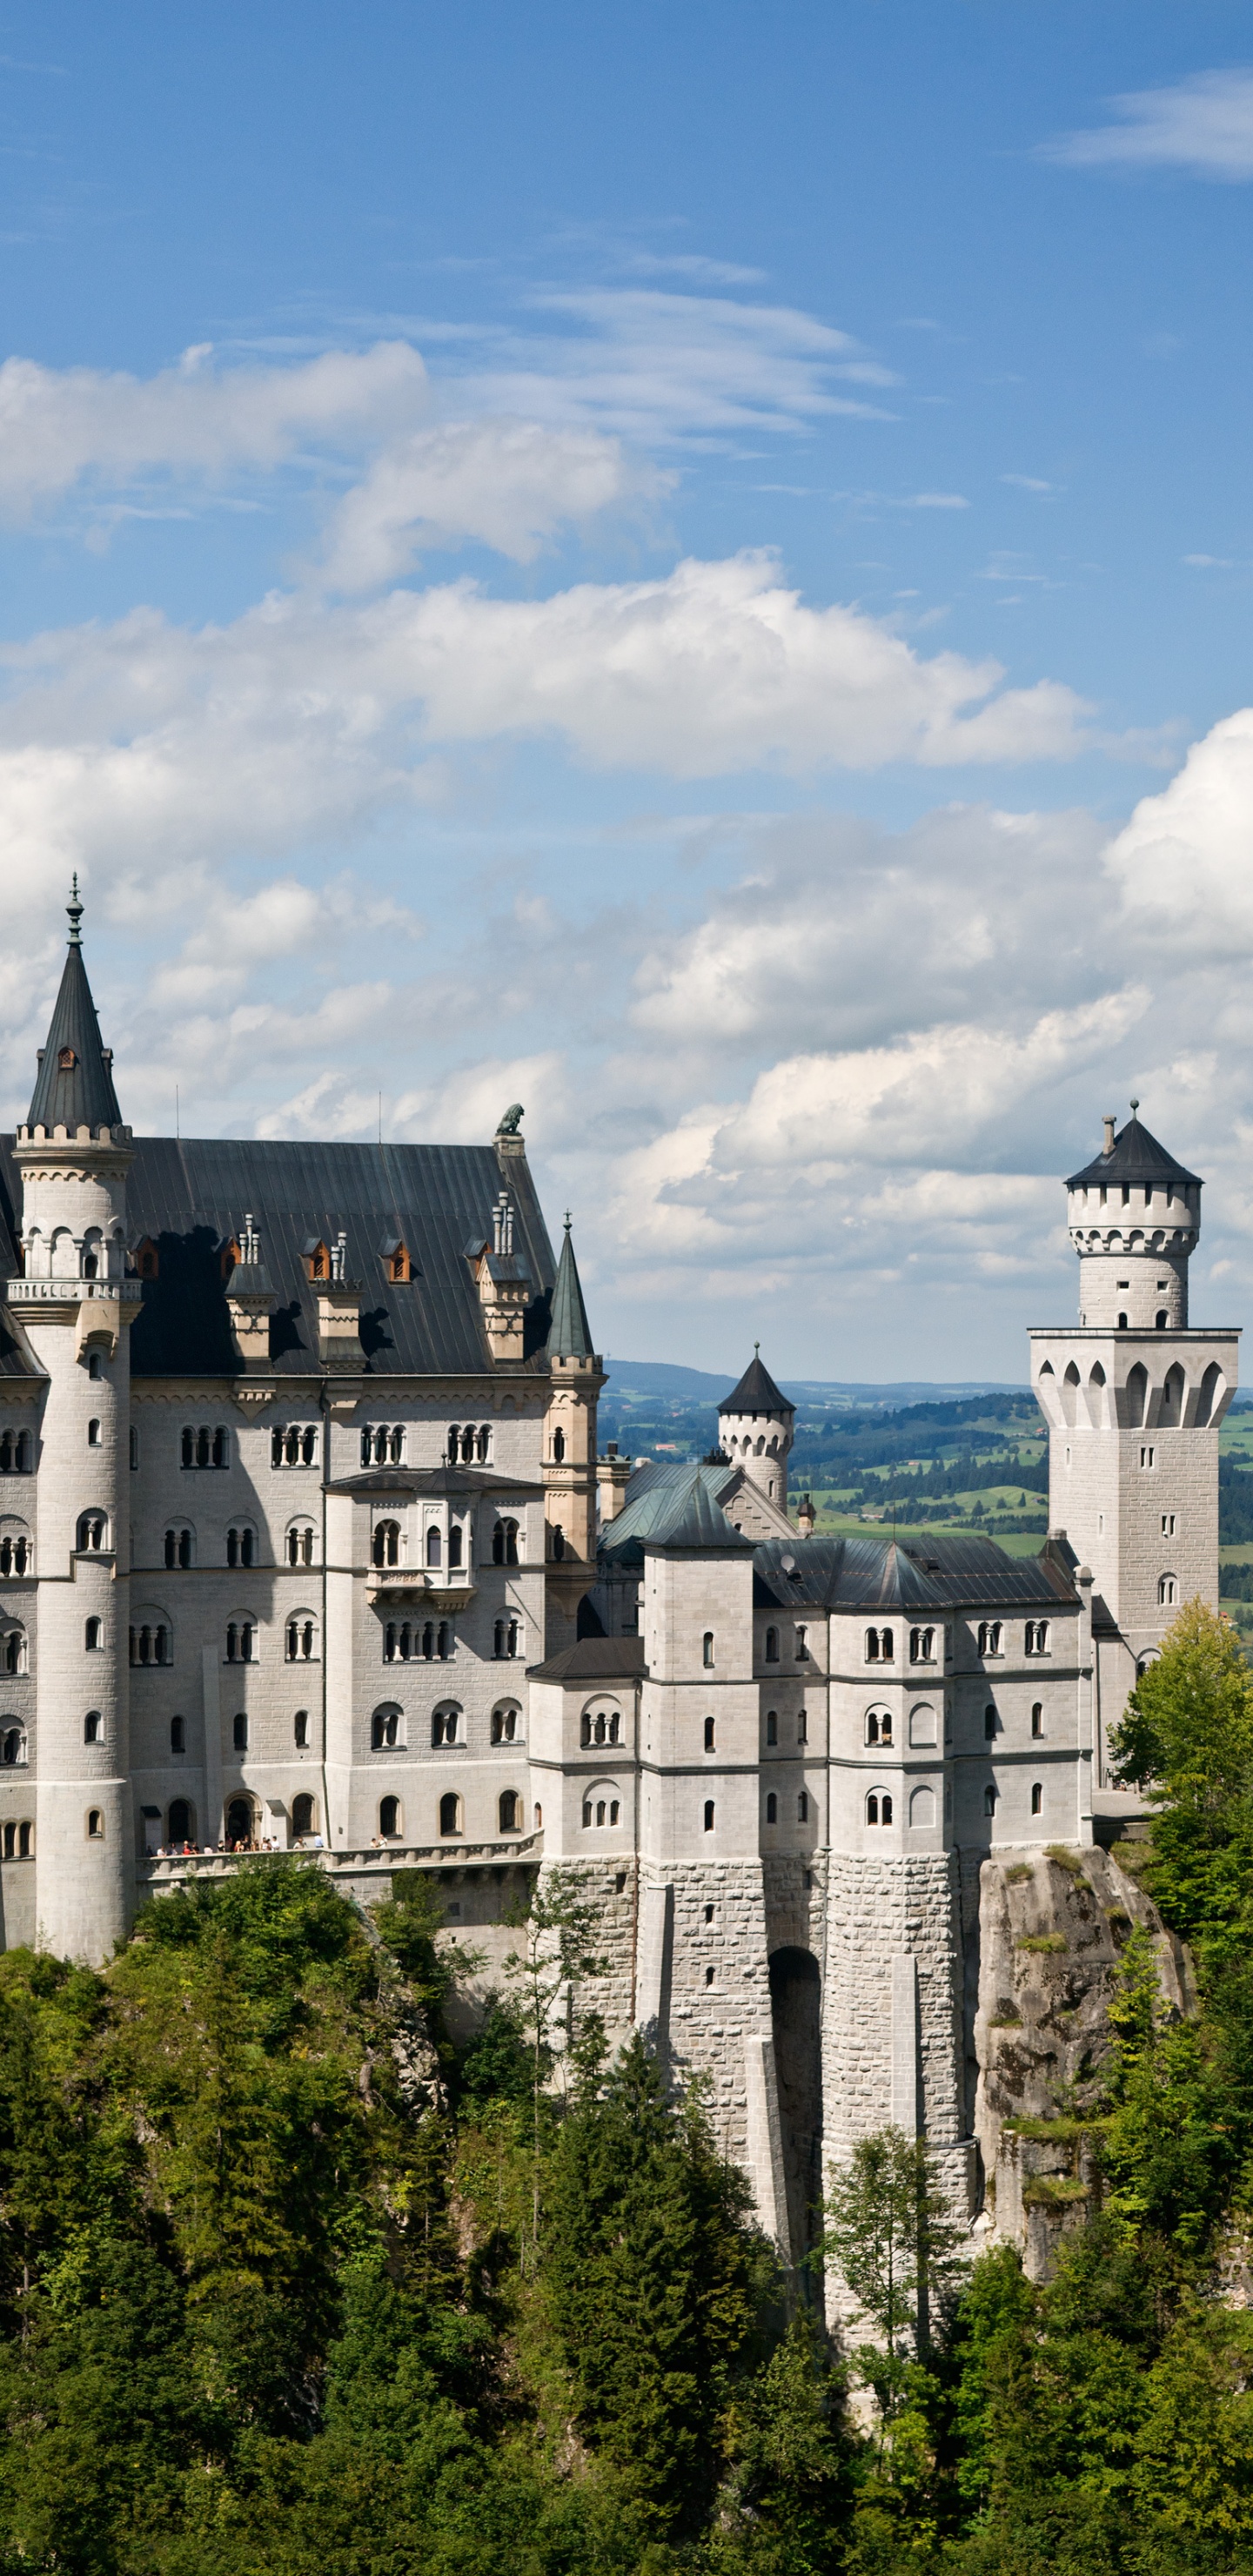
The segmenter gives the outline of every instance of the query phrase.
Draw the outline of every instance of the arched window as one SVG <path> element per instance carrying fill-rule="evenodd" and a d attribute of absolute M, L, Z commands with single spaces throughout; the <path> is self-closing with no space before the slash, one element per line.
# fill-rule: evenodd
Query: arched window
<path fill-rule="evenodd" d="M 86 1826 L 87 1837 L 93 1839 L 104 1839 L 104 1819 L 101 1811 L 93 1807 L 87 1811 Z"/>
<path fill-rule="evenodd" d="M 450 1571 L 461 1569 L 463 1561 L 463 1531 L 460 1523 L 452 1523 L 449 1528 L 448 1565 Z"/>
<path fill-rule="evenodd" d="M 455 1645 L 455 1635 L 447 1622 L 440 1622 L 436 1633 L 436 1651 L 438 1659 L 447 1661 L 453 1653 Z"/>
<path fill-rule="evenodd" d="M 467 1465 L 473 1463 L 475 1451 L 475 1432 L 473 1426 L 468 1426 L 463 1429 L 461 1448 L 461 1463 Z"/>
<path fill-rule="evenodd" d="M 715 1805 L 713 1799 L 704 1801 L 703 1822 L 703 1828 L 705 1832 L 713 1832 L 715 1817 Z"/>
<path fill-rule="evenodd" d="M 86 1713 L 84 1721 L 84 1742 L 89 1743 L 102 1742 L 104 1737 L 103 1714 L 97 1710 L 91 1710 Z"/>
<path fill-rule="evenodd" d="M 777 1663 L 779 1659 L 779 1636 L 777 1628 L 773 1627 L 767 1628 L 765 1638 L 765 1659 L 767 1663 Z"/>
<path fill-rule="evenodd" d="M 88 1375 L 91 1380 L 97 1382 L 101 1380 L 103 1373 L 102 1355 L 97 1351 L 92 1351 L 89 1356 L 88 1365 Z"/>
<path fill-rule="evenodd" d="M 928 1663 L 934 1660 L 935 1646 L 935 1630 L 931 1627 L 915 1628 L 910 1631 L 910 1660 L 911 1664 Z"/>
<path fill-rule="evenodd" d="M 871 1791 L 866 1800 L 866 1820 L 868 1825 L 877 1826 L 879 1822 L 879 1798 L 877 1793 Z"/>
<path fill-rule="evenodd" d="M 1043 1799 L 1042 1783 L 1034 1783 L 1031 1789 L 1031 1812 L 1032 1816 L 1038 1816 L 1042 1813 Z"/>
<path fill-rule="evenodd" d="M 460 1425 L 454 1424 L 449 1427 L 447 1449 L 447 1455 L 448 1463 L 454 1465 L 459 1464 L 460 1450 Z"/>
<path fill-rule="evenodd" d="M 379 1832 L 384 1839 L 397 1839 L 401 1832 L 401 1806 L 397 1795 L 387 1795 L 379 1803 Z M 445 1802 L 441 1801 L 441 1818 Z M 445 1830 L 441 1821 L 441 1831 Z"/>
<path fill-rule="evenodd" d="M 519 1732 L 519 1711 L 513 1706 L 503 1706 L 493 1710 L 491 1717 L 491 1740 L 493 1744 L 515 1742 Z"/>
<path fill-rule="evenodd" d="M 102 1645 L 103 1627 L 102 1619 L 96 1614 L 86 1619 L 84 1635 L 85 1650 L 89 1652 L 100 1651 Z"/>
<path fill-rule="evenodd" d="M 567 1545 L 566 1534 L 560 1526 L 554 1526 L 552 1533 L 552 1553 L 554 1561 L 559 1562 L 564 1561 Z"/>
<path fill-rule="evenodd" d="M 255 1533 L 250 1525 L 242 1524 L 228 1527 L 226 1546 L 226 1560 L 229 1568 L 252 1567 L 257 1560 Z"/>
<path fill-rule="evenodd" d="M 100 1511 L 88 1511 L 80 1516 L 77 1527 L 76 1542 L 78 1552 L 100 1552 L 108 1547 L 108 1530 L 106 1516 Z"/>
<path fill-rule="evenodd" d="M 433 1525 L 427 1529 L 425 1553 L 426 1557 L 427 1568 L 440 1568 L 442 1559 L 442 1537 L 440 1529 Z"/>
<path fill-rule="evenodd" d="M 890 1794 L 882 1793 L 880 1799 L 880 1821 L 885 1827 L 893 1822 L 893 1802 Z"/>
<path fill-rule="evenodd" d="M 288 1564 L 293 1567 L 313 1565 L 314 1559 L 315 1532 L 311 1522 L 292 1523 L 286 1534 L 286 1551 Z"/>
<path fill-rule="evenodd" d="M 247 1712 L 237 1712 L 232 1720 L 232 1737 L 233 1749 L 239 1752 L 244 1752 L 248 1750 L 249 1734 L 248 1717 Z"/>
<path fill-rule="evenodd" d="M 186 1741 L 184 1716 L 176 1714 L 170 1721 L 170 1747 L 172 1754 L 181 1755 L 185 1750 Z"/>
<path fill-rule="evenodd" d="M 1024 1635 L 1025 1651 L 1028 1656 L 1043 1656 L 1049 1651 L 1050 1623 L 1046 1618 L 1026 1622 Z"/>
<path fill-rule="evenodd" d="M 1171 1573 L 1165 1573 L 1158 1578 L 1158 1600 L 1160 1606 L 1175 1606 L 1177 1591 L 1176 1577 Z"/>
<path fill-rule="evenodd" d="M 1043 1703 L 1034 1703 L 1031 1709 L 1031 1734 L 1033 1739 L 1039 1739 L 1044 1736 Z"/>
<path fill-rule="evenodd" d="M 101 1420 L 94 1417 L 89 1420 L 87 1434 L 88 1446 L 101 1446 Z"/>
<path fill-rule="evenodd" d="M 439 1829 L 441 1837 L 457 1836 L 461 1829 L 461 1801 L 456 1792 L 448 1791 L 441 1796 L 439 1804 Z"/>
<path fill-rule="evenodd" d="M 187 1846 L 194 1840 L 194 1825 L 192 1812 L 189 1802 L 181 1797 L 172 1802 L 168 1811 L 166 1835 L 167 1847 L 179 1848 Z"/>
<path fill-rule="evenodd" d="M 431 1739 L 433 1747 L 444 1747 L 456 1745 L 460 1739 L 460 1711 L 454 1706 L 437 1709 L 433 1714 L 431 1724 Z"/>
<path fill-rule="evenodd" d="M 712 1669 L 714 1665 L 714 1637 L 713 1632 L 704 1632 L 703 1639 L 703 1668 Z"/>
<path fill-rule="evenodd" d="M 778 1728 L 777 1711 L 767 1711 L 766 1720 L 766 1740 L 768 1746 L 778 1745 Z"/>
<path fill-rule="evenodd" d="M 374 1750 L 394 1748 L 400 1743 L 402 1713 L 397 1706 L 385 1705 L 374 1711 L 371 1723 L 371 1745 Z"/>
<path fill-rule="evenodd" d="M 392 1518 L 375 1523 L 372 1540 L 372 1561 L 376 1567 L 396 1566 L 399 1562 L 400 1546 L 400 1524 Z"/>
<path fill-rule="evenodd" d="M 301 1612 L 287 1619 L 285 1633 L 285 1649 L 287 1662 L 308 1661 L 317 1656 L 317 1626 L 312 1614 Z"/>
<path fill-rule="evenodd" d="M 193 1534 L 191 1528 L 184 1525 L 167 1528 L 164 1537 L 164 1561 L 167 1569 L 189 1568 L 193 1561 Z"/>
<path fill-rule="evenodd" d="M 167 1623 L 157 1618 L 150 1620 L 142 1620 L 129 1629 L 129 1661 L 132 1666 L 142 1668 L 169 1665 L 172 1661 L 172 1633 Z"/>
<path fill-rule="evenodd" d="M 226 1634 L 226 1661 L 250 1663 L 256 1660 L 257 1625 L 253 1619 L 245 1617 L 228 1623 Z"/>
<path fill-rule="evenodd" d="M 704 1723 L 704 1750 L 709 1751 L 715 1749 L 715 1722 L 713 1716 L 706 1716 Z"/>
<path fill-rule="evenodd" d="M 520 1801 L 517 1793 L 512 1790 L 506 1790 L 500 1794 L 498 1805 L 499 1829 L 502 1833 L 512 1833 L 520 1830 L 522 1821 Z"/>
<path fill-rule="evenodd" d="M 777 1794 L 771 1791 L 766 1797 L 765 1818 L 767 1825 L 773 1825 L 777 1823 Z"/>
<path fill-rule="evenodd" d="M 1003 1653 L 1002 1638 L 1002 1623 L 997 1621 L 979 1623 L 977 1639 L 977 1651 L 981 1658 L 998 1657 Z"/>
<path fill-rule="evenodd" d="M 247 1850 L 253 1846 L 255 1819 L 251 1800 L 245 1795 L 235 1795 L 227 1803 L 225 1819 L 225 1837 L 229 1850 Z"/>
<path fill-rule="evenodd" d="M 297 1749 L 307 1749 L 310 1741 L 310 1720 L 308 1710 L 300 1709 L 294 1713 L 294 1741 Z"/>
<path fill-rule="evenodd" d="M 985 1817 L 991 1818 L 995 1816 L 997 1801 L 997 1790 L 994 1784 L 987 1784 L 984 1790 L 983 1804 Z"/>
<path fill-rule="evenodd" d="M 15 1625 L 5 1632 L 3 1643 L 3 1669 L 7 1675 L 23 1675 L 28 1669 L 28 1647 L 26 1631 L 21 1625 Z"/>
<path fill-rule="evenodd" d="M 0 1533 L 0 1576 L 24 1577 L 33 1572 L 33 1550 L 28 1534 L 11 1526 Z"/>
<path fill-rule="evenodd" d="M 562 1428 L 558 1427 L 554 1429 L 552 1441 L 552 1457 L 555 1464 L 564 1462 L 566 1449 L 565 1436 Z"/>
<path fill-rule="evenodd" d="M 1125 1392 L 1126 1418 L 1128 1427 L 1137 1428 L 1144 1424 L 1148 1395 L 1148 1373 L 1143 1363 L 1137 1361 L 1128 1373 Z M 1126 1329 L 1126 1317 L 1120 1317 L 1120 1329 Z"/>
<path fill-rule="evenodd" d="M 493 1535 L 493 1562 L 497 1564 L 514 1565 L 518 1564 L 518 1523 L 513 1518 L 497 1519 Z"/>
<path fill-rule="evenodd" d="M 809 1802 L 808 1793 L 802 1790 L 798 1795 L 797 1806 L 797 1817 L 799 1823 L 806 1823 L 809 1818 Z"/>
<path fill-rule="evenodd" d="M 490 1450 L 490 1426 L 485 1425 L 479 1427 L 476 1436 L 476 1456 L 478 1464 L 486 1464 L 489 1458 Z"/>
<path fill-rule="evenodd" d="M 291 1814 L 293 1836 L 300 1839 L 314 1833 L 316 1822 L 315 1800 L 310 1793 L 298 1793 L 293 1800 Z"/>

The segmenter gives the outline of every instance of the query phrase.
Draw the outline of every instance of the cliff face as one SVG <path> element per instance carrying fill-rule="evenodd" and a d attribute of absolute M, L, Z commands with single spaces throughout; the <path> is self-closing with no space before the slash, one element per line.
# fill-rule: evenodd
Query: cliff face
<path fill-rule="evenodd" d="M 1083 2222 L 1091 2206 L 1096 2170 L 1090 2121 L 1098 2109 L 1110 2040 L 1106 2016 L 1119 1954 L 1135 1923 L 1145 1925 L 1154 1940 L 1162 1997 L 1179 2014 L 1191 2008 L 1186 1959 L 1149 1900 L 1109 1854 L 1098 1848 L 1054 1849 L 1030 1859 L 985 1862 L 980 1885 L 980 1969 L 976 2040 L 979 2072 L 974 2123 L 986 2178 L 986 2205 L 979 2231 L 1019 2244 L 1029 2274 L 1038 2278 L 1049 2270 L 1060 2232 Z"/>

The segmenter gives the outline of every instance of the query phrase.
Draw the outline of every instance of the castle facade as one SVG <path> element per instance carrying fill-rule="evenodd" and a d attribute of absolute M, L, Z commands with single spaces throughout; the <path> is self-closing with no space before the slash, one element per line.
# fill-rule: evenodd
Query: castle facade
<path fill-rule="evenodd" d="M 0 1143 L 4 1324 L 0 1363 L 0 1896 L 4 1940 L 101 1960 L 146 1898 L 189 1874 L 240 1866 L 230 1847 L 301 1848 L 367 1902 L 401 1866 L 439 1874 L 450 1926 L 490 1927 L 537 1868 L 577 1865 L 602 1901 L 609 1972 L 597 2000 L 614 2035 L 643 2024 L 677 2064 L 705 2071 L 721 2140 L 750 2173 L 764 2220 L 782 2245 L 802 2250 L 824 2159 L 888 2118 L 927 2136 L 974 2195 L 979 1874 L 989 1855 L 1091 1841 L 1110 1725 L 1184 1597 L 1217 1598 L 1217 1429 L 1236 1384 L 1237 1335 L 1188 1326 L 1187 1277 L 1202 1189 L 1134 1118 L 1069 1185 L 1081 1322 L 1032 1332 L 1032 1377 L 1051 1430 L 1051 1535 L 1030 1560 L 971 1535 L 822 1537 L 786 1512 L 793 1411 L 757 1356 L 721 1412 L 721 1456 L 698 1468 L 631 1464 L 597 1443 L 602 1383 L 568 1224 L 555 1259 L 514 1109 L 483 1148 L 136 1139 L 123 1119 L 87 980 L 75 899 L 65 968 L 26 1123 Z"/>

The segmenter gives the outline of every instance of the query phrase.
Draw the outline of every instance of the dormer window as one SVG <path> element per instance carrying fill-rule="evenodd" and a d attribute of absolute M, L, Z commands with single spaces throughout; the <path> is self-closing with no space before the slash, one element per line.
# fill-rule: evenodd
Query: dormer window
<path fill-rule="evenodd" d="M 380 1257 L 383 1262 L 388 1284 L 409 1284 L 415 1273 L 416 1265 L 403 1239 L 396 1237 L 387 1237 L 380 1246 Z"/>
<path fill-rule="evenodd" d="M 156 1244 L 146 1236 L 136 1249 L 135 1262 L 136 1269 L 140 1279 L 155 1279 L 159 1272 L 159 1258 Z"/>
<path fill-rule="evenodd" d="M 331 1255 L 329 1246 L 321 1238 L 310 1238 L 305 1241 L 302 1250 L 307 1276 L 311 1281 L 320 1282 L 329 1281 L 331 1274 Z"/>
<path fill-rule="evenodd" d="M 61 1048 L 58 1053 L 58 1069 L 63 1072 L 72 1072 L 76 1067 L 78 1060 L 76 1052 L 72 1046 L 66 1045 Z"/>

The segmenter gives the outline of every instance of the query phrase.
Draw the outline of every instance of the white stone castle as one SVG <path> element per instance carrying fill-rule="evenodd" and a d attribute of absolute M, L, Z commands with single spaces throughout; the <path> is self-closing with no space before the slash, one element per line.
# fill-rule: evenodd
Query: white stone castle
<path fill-rule="evenodd" d="M 0 1214 L 8 1240 L 0 1376 L 0 1883 L 4 1940 L 101 1960 L 147 1896 L 187 1876 L 240 1867 L 230 1847 L 303 1848 L 367 1902 L 400 1866 L 439 1874 L 449 1923 L 490 1928 L 537 1867 L 578 1864 L 603 1902 L 609 1971 L 596 1996 L 613 2036 L 644 2024 L 677 2064 L 707 2071 L 721 2141 L 749 2170 L 766 2225 L 797 2249 L 823 2160 L 890 2117 L 973 2171 L 979 1876 L 990 1853 L 1091 1842 L 1111 1723 L 1183 1598 L 1217 1599 L 1217 1428 L 1236 1384 L 1237 1333 L 1188 1326 L 1187 1267 L 1200 1230 L 1200 1185 L 1133 1118 L 1067 1186 L 1081 1281 L 1079 1325 L 1032 1331 L 1032 1378 L 1051 1429 L 1051 1533 L 1037 1558 L 1011 1558 L 985 1537 L 824 1537 L 785 1509 L 794 1413 L 757 1357 L 721 1410 L 722 1458 L 695 1468 L 598 1455 L 597 1398 L 603 1383 L 567 1229 L 555 1262 L 514 1108 L 483 1148 L 137 1139 L 123 1121 L 85 970 L 75 895 L 65 969 L 25 1126 L 0 1143 Z"/>

